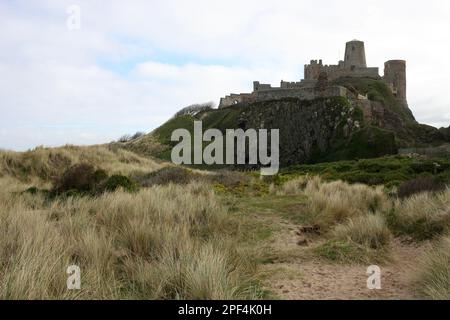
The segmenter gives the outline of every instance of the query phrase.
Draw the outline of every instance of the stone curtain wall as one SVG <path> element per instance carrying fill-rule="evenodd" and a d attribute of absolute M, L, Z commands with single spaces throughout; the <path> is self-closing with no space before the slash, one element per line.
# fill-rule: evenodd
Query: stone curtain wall
<path fill-rule="evenodd" d="M 263 90 L 257 91 L 251 94 L 239 94 L 241 95 L 233 94 L 221 99 L 219 108 L 231 107 L 237 104 L 255 102 L 259 102 L 289 98 L 297 98 L 303 100 L 311 100 L 323 97 L 348 97 L 348 91 L 345 87 L 337 86 L 330 86 L 321 91 L 320 91 L 313 87 L 299 88 L 292 89 L 278 88 L 272 88 L 269 90 Z"/>
<path fill-rule="evenodd" d="M 305 66 L 305 79 L 310 80 L 317 80 L 321 72 L 325 72 L 327 75 L 329 81 L 334 80 L 343 77 L 365 77 L 377 79 L 380 79 L 379 68 L 375 67 L 365 68 L 360 68 L 356 67 L 352 69 L 350 68 L 345 68 L 340 65 L 323 65 L 314 63 Z"/>

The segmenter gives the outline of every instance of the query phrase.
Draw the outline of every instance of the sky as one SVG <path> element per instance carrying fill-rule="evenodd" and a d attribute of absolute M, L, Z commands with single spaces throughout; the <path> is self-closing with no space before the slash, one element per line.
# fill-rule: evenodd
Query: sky
<path fill-rule="evenodd" d="M 251 92 L 253 80 L 279 85 L 280 80 L 297 81 L 303 78 L 303 66 L 312 59 L 322 59 L 327 64 L 335 64 L 344 57 L 345 42 L 355 39 L 365 41 L 368 66 L 379 67 L 382 73 L 385 60 L 402 59 L 407 60 L 408 102 L 418 121 L 438 127 L 450 126 L 450 97 L 447 91 L 450 83 L 450 0 L 411 1 L 301 0 L 268 1 L 264 0 L 164 0 L 108 0 L 16 0 L 0 0 L 0 148 L 20 151 L 39 146 L 57 146 L 67 144 L 85 145 L 110 142 L 124 135 L 140 131 L 149 132 L 160 125 L 185 106 L 212 101 L 217 105 L 221 96 L 231 93 Z"/>

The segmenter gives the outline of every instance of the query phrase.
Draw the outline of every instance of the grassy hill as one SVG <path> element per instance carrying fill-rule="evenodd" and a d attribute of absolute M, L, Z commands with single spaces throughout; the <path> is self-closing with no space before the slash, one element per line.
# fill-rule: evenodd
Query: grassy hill
<path fill-rule="evenodd" d="M 441 145 L 448 140 L 445 131 L 417 123 L 410 109 L 397 101 L 385 83 L 379 80 L 360 78 L 343 78 L 333 83 L 347 87 L 351 92 L 369 96 L 369 104 L 364 104 L 360 101 L 339 97 L 307 101 L 296 99 L 285 99 L 245 104 L 239 104 L 229 108 L 202 111 L 195 115 L 182 115 L 171 119 L 148 135 L 118 146 L 142 154 L 151 155 L 166 160 L 170 160 L 170 150 L 176 143 L 169 140 L 174 129 L 183 128 L 193 133 L 193 122 L 202 120 L 203 129 L 216 128 L 223 132 L 227 129 L 248 128 L 280 129 L 280 164 L 285 167 L 305 163 L 315 163 L 345 160 L 375 158 L 385 155 L 396 154 L 399 148 Z"/>
<path fill-rule="evenodd" d="M 68 146 L 57 148 L 47 148 L 41 147 L 24 152 L 0 151 L 0 177 L 5 176 L 10 176 L 25 182 L 29 182 L 33 180 L 38 180 L 42 182 L 47 182 L 51 181 L 73 166 L 82 163 L 89 163 L 94 166 L 103 168 L 112 174 L 120 174 L 129 175 L 135 173 L 153 171 L 161 167 L 156 161 L 150 158 L 141 156 L 135 153 L 120 148 L 116 149 L 105 146 L 92 146 L 88 147 Z"/>

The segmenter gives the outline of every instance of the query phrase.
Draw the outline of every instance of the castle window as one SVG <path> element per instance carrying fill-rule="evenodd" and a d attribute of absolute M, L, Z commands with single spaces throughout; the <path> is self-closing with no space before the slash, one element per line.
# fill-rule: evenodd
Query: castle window
<path fill-rule="evenodd" d="M 355 51 L 355 47 L 353 45 L 352 47 L 352 51 Z"/>

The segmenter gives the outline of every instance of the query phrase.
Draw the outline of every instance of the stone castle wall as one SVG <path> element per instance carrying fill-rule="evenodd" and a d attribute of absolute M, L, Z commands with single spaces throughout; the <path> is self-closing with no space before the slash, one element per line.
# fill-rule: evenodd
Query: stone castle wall
<path fill-rule="evenodd" d="M 284 89 L 282 88 L 255 92 L 255 97 L 256 101 L 262 101 L 275 100 L 285 98 L 298 98 L 304 100 L 312 100 L 321 97 L 347 96 L 347 89 L 343 87 L 339 86 L 330 86 L 321 91 L 320 91 L 313 87 L 309 87 L 289 89 Z"/>
<path fill-rule="evenodd" d="M 307 80 L 318 80 L 320 73 L 325 73 L 330 81 L 340 78 L 345 77 L 367 77 L 376 79 L 380 78 L 379 72 L 379 68 L 375 67 L 359 67 L 355 66 L 348 68 L 345 65 L 343 61 L 340 61 L 339 65 L 323 65 L 321 60 L 317 61 L 318 60 L 312 60 L 310 64 L 306 65 L 304 71 L 306 81 Z"/>
<path fill-rule="evenodd" d="M 321 97 L 334 97 L 338 96 L 347 97 L 349 93 L 345 87 L 339 86 L 330 86 L 322 90 L 318 90 L 314 87 L 301 87 L 288 89 L 284 88 L 272 88 L 265 90 L 259 90 L 249 94 L 232 94 L 221 99 L 219 107 L 220 108 L 230 107 L 237 104 L 244 103 L 258 102 L 275 100 L 287 98 L 296 98 L 304 100 L 312 100 Z"/>
<path fill-rule="evenodd" d="M 255 94 L 252 93 L 248 94 L 231 94 L 225 97 L 220 100 L 219 108 L 229 107 L 240 103 L 244 103 L 254 101 L 254 95 Z"/>
<path fill-rule="evenodd" d="M 373 67 L 367 67 L 366 60 L 364 42 L 355 40 L 346 43 L 346 47 L 344 60 L 339 61 L 337 65 L 324 65 L 321 60 L 311 60 L 310 64 L 304 65 L 304 80 L 297 82 L 289 82 L 281 81 L 280 87 L 273 87 L 269 84 L 263 84 L 257 81 L 253 82 L 253 93 L 231 94 L 221 99 L 219 108 L 229 107 L 235 104 L 286 98 L 291 97 L 310 100 L 320 97 L 348 96 L 349 92 L 343 87 L 333 86 L 331 87 L 327 86 L 318 90 L 316 86 L 321 84 L 324 75 L 326 75 L 325 83 L 344 77 L 364 77 L 376 79 L 382 79 L 379 74 L 379 68 Z M 406 68 L 405 61 L 401 60 L 392 60 L 385 63 L 385 74 L 383 78 L 399 101 L 403 102 L 407 107 L 406 96 Z"/>
<path fill-rule="evenodd" d="M 407 88 L 406 83 L 406 62 L 403 60 L 390 60 L 385 63 L 384 80 L 390 85 L 393 92 L 397 99 L 402 102 L 406 103 L 407 99 L 406 92 Z"/>

